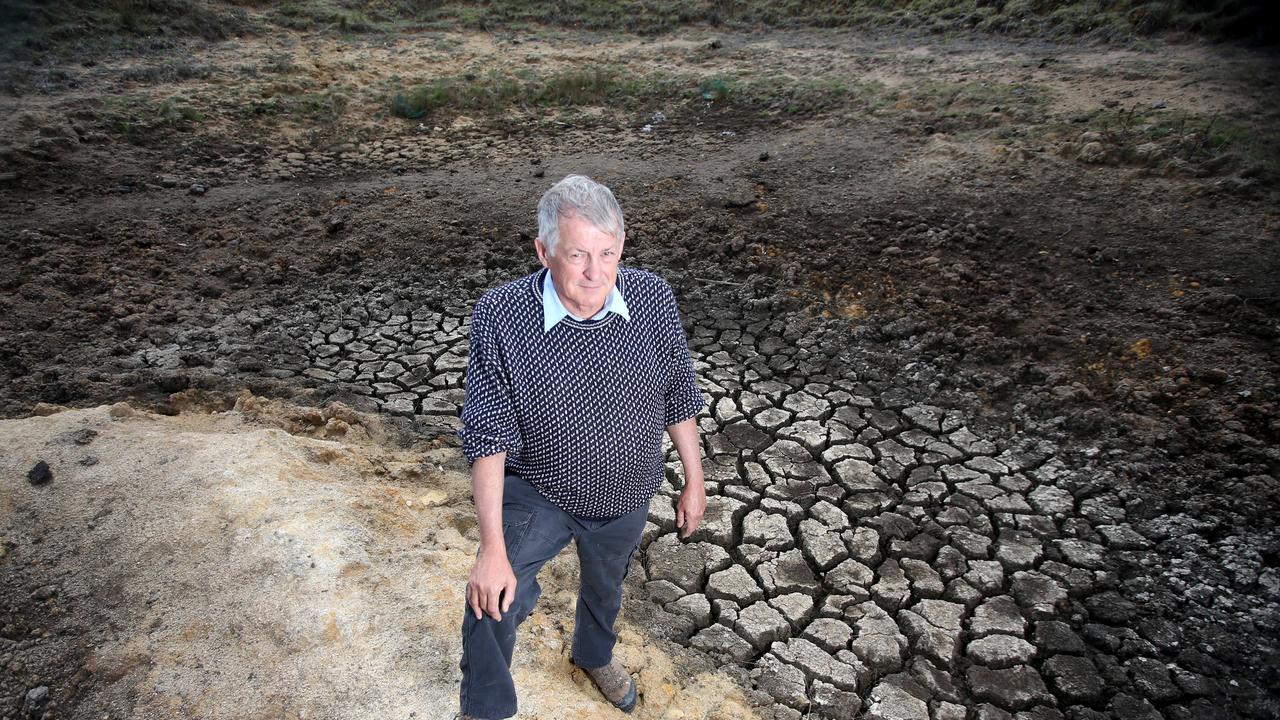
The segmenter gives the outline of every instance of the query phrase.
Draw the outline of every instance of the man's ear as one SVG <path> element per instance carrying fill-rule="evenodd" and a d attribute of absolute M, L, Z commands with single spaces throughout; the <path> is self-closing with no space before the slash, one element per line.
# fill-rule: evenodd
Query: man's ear
<path fill-rule="evenodd" d="M 535 250 L 539 260 L 544 267 L 548 266 L 548 253 L 545 244 L 541 241 L 540 237 L 534 239 Z"/>

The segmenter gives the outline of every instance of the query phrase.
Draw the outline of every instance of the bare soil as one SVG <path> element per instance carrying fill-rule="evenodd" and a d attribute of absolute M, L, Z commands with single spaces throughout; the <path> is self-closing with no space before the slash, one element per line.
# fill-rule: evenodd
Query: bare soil
<path fill-rule="evenodd" d="M 1129 50 L 1002 40 L 929 40 L 812 31 L 741 35 L 695 31 L 654 38 L 551 32 L 337 38 L 296 34 L 163 48 L 138 54 L 5 68 L 15 94 L 0 97 L 0 413 L 27 416 L 36 401 L 82 407 L 123 400 L 174 413 L 170 395 L 185 390 L 256 393 L 318 405 L 336 399 L 382 413 L 405 447 L 417 450 L 453 444 L 450 403 L 461 398 L 460 369 L 437 358 L 465 355 L 464 322 L 472 301 L 485 289 L 533 270 L 534 203 L 553 180 L 571 172 L 588 173 L 612 187 L 628 214 L 627 261 L 663 274 L 678 290 L 696 352 L 729 349 L 721 334 L 757 316 L 809 360 L 763 362 L 781 381 L 846 379 L 964 410 L 971 426 L 1000 442 L 1048 439 L 1065 455 L 1106 467 L 1134 513 L 1187 513 L 1210 542 L 1244 536 L 1260 573 L 1237 591 L 1258 600 L 1252 612 L 1217 607 L 1208 625 L 1219 635 L 1255 638 L 1233 646 L 1224 673 L 1246 685 L 1228 705 L 1240 718 L 1276 711 L 1277 622 L 1262 620 L 1280 590 L 1257 580 L 1280 566 L 1280 227 L 1276 169 L 1265 139 L 1276 137 L 1280 64 L 1272 53 L 1229 46 L 1155 44 Z M 732 77 L 782 84 L 778 98 L 743 103 L 686 95 L 595 107 L 501 107 L 497 111 L 442 112 L 409 121 L 390 112 L 395 89 L 439 77 L 533 68 L 538 73 L 608 64 L 639 76 Z M 441 380 L 431 387 L 386 388 L 324 360 L 330 337 L 354 317 L 359 323 L 436 313 L 429 330 L 446 350 L 432 362 Z M 5 583 L 6 628 L 41 623 L 24 588 Z M 852 88 L 837 101 L 807 104 L 805 89 L 837 79 Z M 57 682 L 9 665 L 23 692 L 34 681 Z"/>

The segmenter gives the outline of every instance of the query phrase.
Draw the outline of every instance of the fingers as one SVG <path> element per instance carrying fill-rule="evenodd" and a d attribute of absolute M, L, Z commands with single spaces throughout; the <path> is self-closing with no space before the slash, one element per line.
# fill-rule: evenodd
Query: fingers
<path fill-rule="evenodd" d="M 470 583 L 467 587 L 467 603 L 478 621 L 486 614 L 492 616 L 497 621 L 501 622 L 501 615 L 498 611 L 497 600 L 499 592 L 486 592 L 481 585 Z"/>
<path fill-rule="evenodd" d="M 502 618 L 499 608 L 499 591 L 493 591 L 486 594 L 484 605 L 485 612 L 489 615 L 496 621 L 501 622 Z"/>
<path fill-rule="evenodd" d="M 503 600 L 501 606 L 501 611 L 504 613 L 509 612 L 511 606 L 513 602 L 515 594 L 515 588 L 516 582 L 513 580 L 506 585 L 505 585 L 502 591 L 502 596 Z"/>
<path fill-rule="evenodd" d="M 692 517 L 686 516 L 686 522 L 683 528 L 683 537 L 690 537 L 696 530 L 700 522 L 700 517 Z"/>
<path fill-rule="evenodd" d="M 686 512 L 683 507 L 677 506 L 677 526 L 682 529 L 681 537 L 688 538 L 697 529 L 703 516 L 703 512 Z"/>

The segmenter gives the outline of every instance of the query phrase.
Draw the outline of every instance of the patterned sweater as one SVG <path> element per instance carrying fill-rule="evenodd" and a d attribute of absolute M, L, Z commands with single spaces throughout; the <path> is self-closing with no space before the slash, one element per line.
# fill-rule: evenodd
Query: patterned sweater
<path fill-rule="evenodd" d="M 612 312 L 599 319 L 578 320 L 567 316 L 545 333 L 543 327 L 542 270 L 487 292 L 476 304 L 472 319 L 461 436 L 468 461 L 506 451 L 506 471 L 524 478 L 557 506 L 576 516 L 596 518 L 618 517 L 640 507 L 654 495 L 663 480 L 662 435 L 666 427 L 695 416 L 705 402 L 697 386 L 685 337 L 671 287 L 655 274 L 620 266 L 616 283 L 630 311 L 630 321 Z"/>

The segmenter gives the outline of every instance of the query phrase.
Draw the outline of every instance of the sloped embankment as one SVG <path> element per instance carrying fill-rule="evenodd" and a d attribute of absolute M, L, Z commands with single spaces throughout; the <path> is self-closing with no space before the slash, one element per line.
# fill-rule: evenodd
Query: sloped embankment
<path fill-rule="evenodd" d="M 475 546 L 468 480 L 455 450 L 411 452 L 394 448 L 376 419 L 335 404 L 321 410 L 296 408 L 244 395 L 227 413 L 195 409 L 170 417 L 143 413 L 121 404 L 0 422 L 0 517 L 2 600 L 3 717 L 442 718 L 456 711 L 458 631 L 463 589 Z M 542 606 L 526 623 L 516 667 L 524 718 L 604 718 L 614 713 L 567 662 L 576 561 L 569 551 L 544 570 Z M 676 658 L 632 629 L 623 629 L 620 656 L 640 674 L 647 692 L 639 717 L 731 717 L 751 717 L 727 678 L 687 671 Z M 39 461 L 47 463 L 53 478 L 35 485 L 26 476 Z"/>

